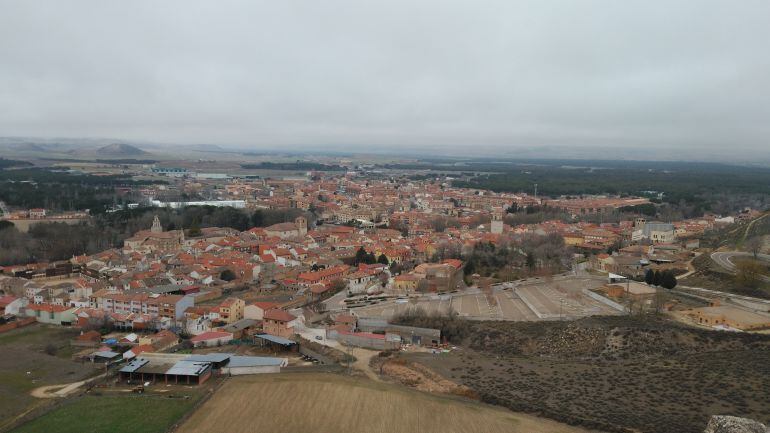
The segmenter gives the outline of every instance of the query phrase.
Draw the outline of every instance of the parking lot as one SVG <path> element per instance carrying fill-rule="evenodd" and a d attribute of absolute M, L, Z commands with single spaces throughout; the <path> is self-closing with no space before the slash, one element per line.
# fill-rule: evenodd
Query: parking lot
<path fill-rule="evenodd" d="M 453 311 L 466 318 L 477 320 L 498 320 L 521 321 L 551 320 L 562 318 L 569 319 L 595 315 L 613 315 L 621 312 L 585 294 L 584 289 L 593 289 L 604 284 L 603 279 L 567 276 L 541 280 L 520 281 L 496 286 L 489 297 L 479 291 L 444 295 L 426 295 L 417 300 L 384 301 L 378 304 L 352 309 L 358 316 L 387 318 L 419 308 L 428 313 L 445 313 Z"/>

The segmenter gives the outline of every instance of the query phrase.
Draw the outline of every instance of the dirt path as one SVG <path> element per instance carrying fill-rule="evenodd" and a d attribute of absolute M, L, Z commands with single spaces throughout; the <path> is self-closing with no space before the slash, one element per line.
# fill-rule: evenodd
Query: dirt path
<path fill-rule="evenodd" d="M 71 394 L 84 385 L 101 378 L 105 377 L 106 372 L 92 378 L 67 384 L 49 385 L 36 388 L 31 391 L 30 395 L 37 398 L 56 398 L 65 397 Z"/>
<path fill-rule="evenodd" d="M 359 348 L 353 348 L 352 353 L 356 360 L 353 364 L 353 368 L 362 372 L 369 378 L 376 381 L 381 381 L 381 379 L 377 373 L 373 371 L 370 365 L 370 362 L 372 358 L 378 355 L 378 351 Z"/>
<path fill-rule="evenodd" d="M 751 229 L 756 222 L 761 220 L 768 216 L 769 214 L 765 214 L 751 221 L 750 222 L 747 226 L 745 231 L 743 235 L 742 242 L 745 242 Z"/>
<path fill-rule="evenodd" d="M 694 260 L 702 254 L 700 253 L 695 253 L 695 256 L 687 262 L 686 261 L 686 266 L 688 270 L 687 272 L 681 275 L 677 276 L 677 279 L 684 279 L 693 274 L 697 271 L 697 270 L 693 264 L 693 260 Z"/>

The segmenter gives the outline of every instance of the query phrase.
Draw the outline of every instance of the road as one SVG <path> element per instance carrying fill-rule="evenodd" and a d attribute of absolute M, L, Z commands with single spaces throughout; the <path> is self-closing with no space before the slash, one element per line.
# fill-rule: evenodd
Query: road
<path fill-rule="evenodd" d="M 333 312 L 344 310 L 346 309 L 344 301 L 347 297 L 347 290 L 342 290 L 335 294 L 323 302 L 326 306 L 326 311 Z"/>
<path fill-rule="evenodd" d="M 742 295 L 738 295 L 733 293 L 688 286 L 677 286 L 675 291 L 680 290 L 691 291 L 700 294 L 707 298 L 714 298 L 714 297 L 726 299 L 736 299 L 755 304 L 767 306 L 767 309 L 762 311 L 770 311 L 770 300 Z"/>
<path fill-rule="evenodd" d="M 753 257 L 753 253 L 745 252 L 727 251 L 729 252 L 715 252 L 711 254 L 711 259 L 716 263 L 728 271 L 732 273 L 736 272 L 736 267 L 732 260 L 735 257 Z M 770 255 L 764 254 L 758 254 L 758 258 L 765 261 L 770 261 Z M 766 276 L 761 276 L 763 281 L 770 282 L 770 277 Z"/>

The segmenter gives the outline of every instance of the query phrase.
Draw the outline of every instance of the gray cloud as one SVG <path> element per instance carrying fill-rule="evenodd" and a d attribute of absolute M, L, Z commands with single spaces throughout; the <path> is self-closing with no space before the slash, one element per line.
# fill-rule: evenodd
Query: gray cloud
<path fill-rule="evenodd" d="M 364 150 L 380 146 L 484 146 L 487 150 L 551 146 L 674 149 L 684 156 L 703 154 L 770 158 L 770 58 L 768 54 L 770 3 L 764 0 L 718 1 L 547 1 L 336 1 L 52 1 L 4 0 L 0 3 L 0 135 L 103 137 L 184 143 L 206 142 L 258 147 L 332 144 Z"/>

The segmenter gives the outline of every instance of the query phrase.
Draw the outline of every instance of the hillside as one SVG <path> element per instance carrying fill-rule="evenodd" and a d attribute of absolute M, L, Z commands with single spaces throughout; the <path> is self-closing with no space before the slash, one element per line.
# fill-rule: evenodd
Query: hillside
<path fill-rule="evenodd" d="M 410 361 L 423 364 L 447 378 L 470 388 L 486 402 L 503 406 L 515 411 L 531 412 L 563 422 L 609 432 L 702 433 L 711 415 L 719 414 L 747 417 L 766 423 L 770 420 L 770 393 L 766 392 L 766 378 L 770 372 L 770 336 L 720 332 L 695 329 L 658 319 L 624 317 L 594 317 L 571 322 L 542 322 L 536 323 L 490 322 L 476 324 L 466 342 L 459 349 L 443 355 L 423 354 L 401 355 Z"/>
<path fill-rule="evenodd" d="M 643 359 L 649 357 L 670 356 L 696 353 L 719 352 L 748 349 L 770 350 L 770 337 L 754 334 L 733 334 L 716 332 L 688 327 L 662 319 L 621 316 L 609 317 L 590 317 L 576 321 L 539 323 L 535 322 L 485 322 L 475 326 L 473 336 L 468 339 L 471 349 L 504 355 L 516 355 L 588 360 Z"/>
<path fill-rule="evenodd" d="M 123 143 L 114 143 L 100 148 L 96 151 L 98 156 L 123 157 L 127 157 L 145 155 L 149 152 L 147 152 L 134 146 Z"/>

